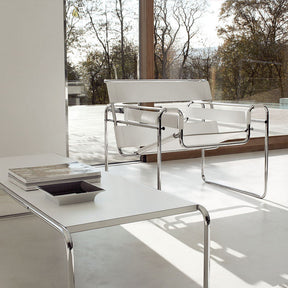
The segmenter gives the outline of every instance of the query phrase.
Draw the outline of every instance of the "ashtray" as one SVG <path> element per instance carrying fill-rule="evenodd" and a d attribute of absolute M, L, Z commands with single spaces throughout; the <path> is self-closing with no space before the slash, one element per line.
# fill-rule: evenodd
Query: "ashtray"
<path fill-rule="evenodd" d="M 77 203 L 93 201 L 96 195 L 102 191 L 103 189 L 85 181 L 78 181 L 76 182 L 70 182 L 57 184 L 53 184 L 40 186 L 38 187 L 45 192 L 47 197 L 55 202 L 59 205 L 64 205 Z"/>

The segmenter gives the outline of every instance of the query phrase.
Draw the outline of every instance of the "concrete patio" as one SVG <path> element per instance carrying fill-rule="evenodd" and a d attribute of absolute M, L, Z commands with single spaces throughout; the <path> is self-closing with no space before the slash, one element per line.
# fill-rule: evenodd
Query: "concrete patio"
<path fill-rule="evenodd" d="M 89 106 L 69 106 L 68 112 L 69 140 L 69 156 L 73 159 L 85 162 L 89 164 L 104 164 L 104 115 L 105 105 L 91 105 Z M 270 135 L 288 135 L 288 109 L 282 109 L 270 108 L 269 112 L 270 114 Z M 112 124 L 109 122 L 108 136 L 109 134 L 109 162 L 118 162 L 138 160 L 138 157 L 126 157 L 124 158 L 120 156 L 117 150 Z M 263 126 L 260 122 L 253 125 L 252 137 L 263 136 Z M 253 117 L 260 119 L 264 119 L 263 111 L 259 109 L 254 112 Z"/>

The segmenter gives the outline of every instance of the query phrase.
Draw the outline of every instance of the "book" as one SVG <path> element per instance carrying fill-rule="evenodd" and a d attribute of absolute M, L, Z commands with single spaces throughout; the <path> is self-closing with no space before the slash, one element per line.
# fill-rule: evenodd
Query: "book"
<path fill-rule="evenodd" d="M 8 176 L 9 180 L 20 187 L 25 190 L 35 190 L 38 186 L 43 185 L 54 184 L 66 182 L 70 182 L 83 180 L 87 180 L 91 179 L 93 181 L 98 182 L 101 176 L 101 171 L 94 167 L 83 163 L 75 162 L 61 164 L 41 166 L 18 168 L 10 168 L 8 171 Z"/>

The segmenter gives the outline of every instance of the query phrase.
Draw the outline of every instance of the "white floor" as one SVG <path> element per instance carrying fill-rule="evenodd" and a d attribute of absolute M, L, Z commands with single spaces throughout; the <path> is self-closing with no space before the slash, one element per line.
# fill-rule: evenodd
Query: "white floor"
<path fill-rule="evenodd" d="M 182 198 L 204 205 L 211 215 L 211 288 L 288 287 L 288 200 L 287 177 L 288 150 L 284 149 L 270 152 L 269 185 L 266 200 L 261 200 L 203 183 L 200 176 L 200 159 L 191 159 L 163 162 L 163 193 L 172 193 Z M 195 213 L 88 232 L 73 234 L 75 249 L 76 288 L 100 287 L 119 288 L 162 288 L 202 287 L 202 255 L 203 245 L 201 216 Z M 25 287 L 34 288 L 66 287 L 65 257 L 61 237 L 46 224 L 32 216 L 0 221 L 0 287 L 11 288 Z M 262 152 L 207 158 L 207 177 L 224 181 L 228 178 L 233 185 L 262 193 L 263 167 Z M 156 183 L 155 164 L 137 163 L 111 166 L 110 173 L 121 175 L 131 181 L 135 181 L 155 187 Z M 5 197 L 1 196 L 1 213 L 16 209 Z"/>

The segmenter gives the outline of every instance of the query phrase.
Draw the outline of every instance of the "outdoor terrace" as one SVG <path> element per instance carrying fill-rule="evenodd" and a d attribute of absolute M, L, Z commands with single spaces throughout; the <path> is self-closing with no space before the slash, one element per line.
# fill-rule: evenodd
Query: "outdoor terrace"
<path fill-rule="evenodd" d="M 70 106 L 68 111 L 69 131 L 69 155 L 71 158 L 91 164 L 104 164 L 104 115 L 105 105 L 84 105 L 82 106 Z M 279 105 L 273 105 L 275 106 L 269 105 L 270 121 L 270 136 L 288 135 L 288 109 L 279 109 Z M 107 124 L 112 126 L 108 129 L 109 155 L 109 162 L 118 162 L 138 160 L 138 157 L 124 157 L 120 156 L 117 150 L 116 145 L 113 128 L 111 123 Z M 254 129 L 252 132 L 252 137 L 264 137 L 263 130 L 264 126 L 260 123 L 253 124 Z M 264 112 L 260 109 L 253 113 L 253 117 L 259 119 L 264 119 Z"/>

